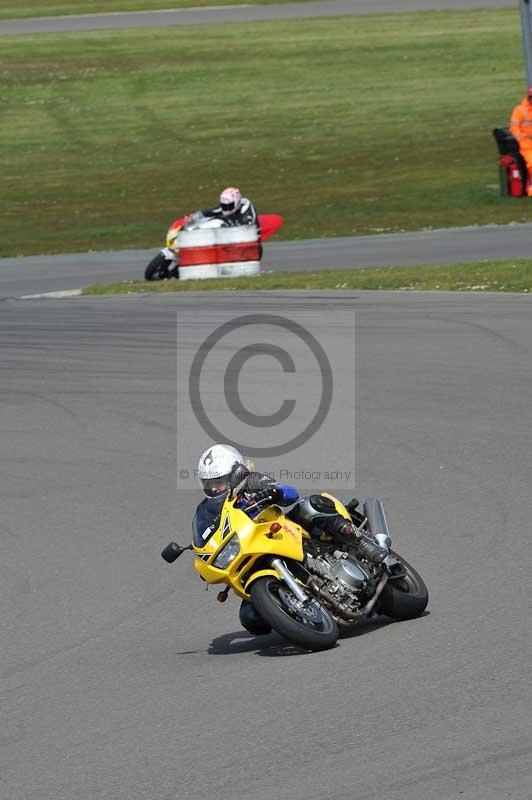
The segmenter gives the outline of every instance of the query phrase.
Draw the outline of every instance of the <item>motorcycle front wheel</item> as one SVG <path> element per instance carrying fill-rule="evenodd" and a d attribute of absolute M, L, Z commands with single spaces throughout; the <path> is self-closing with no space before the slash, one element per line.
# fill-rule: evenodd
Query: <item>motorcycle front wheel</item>
<path fill-rule="evenodd" d="M 149 263 L 145 271 L 145 280 L 148 281 L 161 280 L 168 279 L 171 275 L 168 266 L 170 262 L 162 253 L 158 253 Z"/>
<path fill-rule="evenodd" d="M 266 576 L 257 579 L 252 585 L 250 592 L 253 604 L 260 616 L 268 622 L 274 630 L 295 644 L 307 650 L 318 651 L 328 649 L 334 646 L 339 636 L 338 626 L 328 611 L 311 597 L 305 604 L 301 603 L 284 583 L 271 576 Z"/>
<path fill-rule="evenodd" d="M 390 578 L 381 595 L 378 609 L 380 613 L 397 620 L 408 620 L 421 616 L 428 603 L 428 590 L 423 580 L 417 571 L 403 558 L 396 553 L 392 553 L 399 561 L 405 572 L 404 577 Z"/>

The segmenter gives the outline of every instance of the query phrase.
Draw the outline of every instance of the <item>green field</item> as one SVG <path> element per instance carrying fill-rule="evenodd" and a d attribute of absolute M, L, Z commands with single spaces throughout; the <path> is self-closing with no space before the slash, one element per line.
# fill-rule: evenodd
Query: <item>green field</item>
<path fill-rule="evenodd" d="M 423 265 L 408 268 L 396 267 L 343 270 L 327 270 L 315 272 L 264 274 L 251 278 L 192 280 L 183 281 L 169 280 L 160 282 L 130 281 L 105 285 L 95 285 L 85 288 L 82 294 L 93 295 L 124 294 L 154 292 L 281 290 L 370 290 L 473 291 L 532 292 L 532 259 L 470 263 Z"/>
<path fill-rule="evenodd" d="M 280 234 L 285 238 L 360 234 L 532 219 L 532 206 L 527 199 L 501 198 L 497 190 L 496 150 L 490 129 L 505 124 L 515 102 L 521 97 L 524 79 L 518 9 L 364 16 L 336 19 L 76 34 L 4 38 L 0 55 L 2 119 L 0 130 L 0 169 L 3 179 L 0 207 L 1 255 L 10 255 L 159 246 L 169 221 L 180 213 L 211 205 L 224 185 L 237 185 L 256 201 L 259 211 L 283 213 L 286 223 Z"/>
<path fill-rule="evenodd" d="M 201 7 L 223 5 L 235 5 L 244 4 L 248 5 L 292 2 L 295 0 L 229 0 L 185 0 L 139 0 L 63 0 L 25 0 L 15 5 L 12 0 L 0 0 L 0 19 L 6 19 L 63 15 L 136 11 Z"/>

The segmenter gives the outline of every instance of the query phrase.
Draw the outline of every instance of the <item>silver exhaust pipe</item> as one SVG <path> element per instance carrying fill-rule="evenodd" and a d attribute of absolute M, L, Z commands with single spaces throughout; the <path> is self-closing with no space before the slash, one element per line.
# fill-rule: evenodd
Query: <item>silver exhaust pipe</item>
<path fill-rule="evenodd" d="M 320 586 L 316 580 L 311 580 L 308 585 L 320 603 L 323 599 L 335 614 L 346 622 L 357 622 L 363 617 L 372 611 L 388 581 L 388 575 L 386 572 L 381 575 L 374 594 L 365 606 L 356 611 L 347 611 L 327 590 Z"/>
<path fill-rule="evenodd" d="M 390 548 L 391 544 L 391 538 L 382 501 L 379 497 L 369 497 L 365 499 L 363 504 L 364 514 L 367 520 L 369 531 L 381 547 Z"/>

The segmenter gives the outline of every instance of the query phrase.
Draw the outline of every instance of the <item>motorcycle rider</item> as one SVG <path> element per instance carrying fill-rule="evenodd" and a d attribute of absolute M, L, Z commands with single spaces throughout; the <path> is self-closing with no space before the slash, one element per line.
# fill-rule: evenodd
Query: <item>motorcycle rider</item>
<path fill-rule="evenodd" d="M 256 225 L 260 236 L 260 225 L 257 213 L 254 205 L 248 198 L 243 197 L 239 189 L 234 187 L 228 187 L 221 192 L 219 199 L 219 205 L 213 208 L 203 210 L 201 213 L 206 217 L 219 219 L 223 221 L 225 225 L 233 227 L 238 226 Z"/>
<path fill-rule="evenodd" d="M 226 497 L 232 487 L 237 497 L 235 505 L 253 519 L 266 505 L 260 501 L 269 500 L 271 504 L 292 507 L 286 516 L 302 526 L 312 536 L 332 538 L 356 547 L 357 551 L 368 560 L 378 564 L 388 555 L 388 549 L 377 544 L 371 536 L 361 535 L 356 526 L 338 513 L 333 501 L 324 495 L 313 495 L 300 499 L 296 487 L 276 481 L 264 473 L 249 471 L 240 452 L 234 447 L 223 444 L 217 444 L 208 448 L 201 455 L 198 463 L 197 474 L 205 499 L 198 505 L 192 523 L 194 543 L 202 547 L 218 526 L 221 510 Z M 249 601 L 242 600 L 239 617 L 244 628 L 254 635 L 268 634 L 272 629 L 262 618 Z M 358 501 L 350 501 L 353 509 Z"/>
<path fill-rule="evenodd" d="M 247 198 L 243 197 L 239 189 L 234 187 L 228 187 L 221 192 L 219 199 L 219 205 L 215 207 L 197 211 L 184 218 L 183 224 L 198 223 L 205 220 L 217 219 L 221 221 L 224 227 L 232 227 L 253 225 L 257 227 L 259 242 L 259 259 L 262 259 L 263 252 L 260 223 L 254 204 Z M 174 267 L 172 274 L 179 279 L 179 267 Z"/>

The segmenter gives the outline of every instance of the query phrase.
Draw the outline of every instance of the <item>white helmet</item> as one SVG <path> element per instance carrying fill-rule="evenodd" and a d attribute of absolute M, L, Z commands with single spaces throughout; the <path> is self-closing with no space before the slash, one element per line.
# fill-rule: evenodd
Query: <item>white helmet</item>
<path fill-rule="evenodd" d="M 203 452 L 199 460 L 197 473 L 203 491 L 206 496 L 210 498 L 222 497 L 229 491 L 229 476 L 232 469 L 237 463 L 244 463 L 243 457 L 239 451 L 232 446 L 216 444 L 210 447 Z"/>
<path fill-rule="evenodd" d="M 242 196 L 240 190 L 234 187 L 228 187 L 222 191 L 219 200 L 223 216 L 231 216 L 239 209 L 242 203 Z"/>

